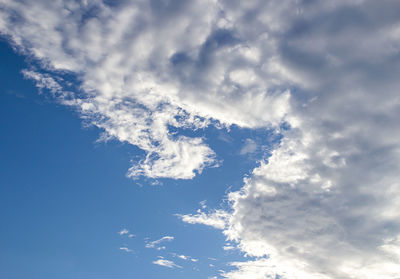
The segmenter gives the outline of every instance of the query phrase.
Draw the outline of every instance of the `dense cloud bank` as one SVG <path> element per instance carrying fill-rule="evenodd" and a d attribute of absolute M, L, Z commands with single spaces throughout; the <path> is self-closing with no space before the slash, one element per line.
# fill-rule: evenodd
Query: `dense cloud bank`
<path fill-rule="evenodd" d="M 227 278 L 307 278 L 400 278 L 400 191 L 399 178 L 400 156 L 400 97 L 399 93 L 400 5 L 399 1 L 314 1 L 310 0 L 252 1 L 125 1 L 104 3 L 100 1 L 0 1 L 0 32 L 11 40 L 17 49 L 40 60 L 48 72 L 70 71 L 80 79 L 83 95 L 64 92 L 61 80 L 32 69 L 25 71 L 25 76 L 35 80 L 39 87 L 47 87 L 64 103 L 78 109 L 84 118 L 105 131 L 106 135 L 137 146 L 148 153 L 141 163 L 131 167 L 129 176 L 143 175 L 152 177 L 191 178 L 205 167 L 215 164 L 215 153 L 199 138 L 172 135 L 168 127 L 198 129 L 214 123 L 251 128 L 273 128 L 284 134 L 284 138 L 267 162 L 262 162 L 245 181 L 242 190 L 228 194 L 231 208 L 226 212 L 219 210 L 208 214 L 182 215 L 183 220 L 192 223 L 203 223 L 222 229 L 230 240 L 235 240 L 242 251 L 257 258 L 247 262 L 232 264 L 238 269 L 220 274 Z M 279 129 L 283 124 L 290 129 Z"/>

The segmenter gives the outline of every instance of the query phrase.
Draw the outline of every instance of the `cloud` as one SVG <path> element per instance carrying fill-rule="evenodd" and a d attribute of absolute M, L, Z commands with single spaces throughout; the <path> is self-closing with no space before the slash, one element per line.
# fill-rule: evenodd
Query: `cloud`
<path fill-rule="evenodd" d="M 184 255 L 177 255 L 177 257 L 182 258 L 180 259 L 187 260 L 188 258 L 188 257 Z"/>
<path fill-rule="evenodd" d="M 236 249 L 236 247 L 232 245 L 225 245 L 224 247 L 223 245 L 223 250 L 228 251 Z"/>
<path fill-rule="evenodd" d="M 162 259 L 159 259 L 155 261 L 153 261 L 153 265 L 154 264 L 170 268 L 182 268 L 182 267 L 176 264 L 172 261 L 164 259 L 160 258 Z"/>
<path fill-rule="evenodd" d="M 253 140 L 249 138 L 250 139 L 246 139 L 244 144 L 239 153 L 241 155 L 250 154 L 256 152 L 258 147 L 256 142 Z"/>
<path fill-rule="evenodd" d="M 155 248 L 159 250 L 165 249 L 165 247 L 163 246 L 158 246 L 160 243 L 165 242 L 169 242 L 175 239 L 171 236 L 165 236 L 157 240 L 150 242 L 146 243 L 145 247 L 148 248 Z"/>
<path fill-rule="evenodd" d="M 229 216 L 229 214 L 222 210 L 215 210 L 214 212 L 208 213 L 203 212 L 199 209 L 197 214 L 188 214 L 184 215 L 178 214 L 177 215 L 182 221 L 191 224 L 201 224 L 214 227 L 215 228 L 219 229 L 223 229 L 225 228 L 227 223 L 227 219 Z"/>
<path fill-rule="evenodd" d="M 125 228 L 123 229 L 117 233 L 122 236 L 123 235 L 127 235 L 128 238 L 134 238 L 135 236 L 135 235 L 130 233 L 129 230 L 128 230 Z"/>
<path fill-rule="evenodd" d="M 168 177 L 179 179 L 186 179 L 194 177 L 195 173 L 201 173 L 204 168 L 215 164 L 215 153 L 204 143 L 202 138 L 191 138 L 181 135 L 173 135 L 169 127 L 199 129 L 208 126 L 210 116 L 197 114 L 191 107 L 194 103 L 185 105 L 179 97 L 181 87 L 175 77 L 165 75 L 174 71 L 168 69 L 171 65 L 171 50 L 180 48 L 180 37 L 172 36 L 177 30 L 177 25 L 165 24 L 167 18 L 160 15 L 158 8 L 149 2 L 131 2 L 129 6 L 119 5 L 111 7 L 98 0 L 81 2 L 69 1 L 64 3 L 43 1 L 28 2 L 12 1 L 1 1 L 1 13 L 0 32 L 11 40 L 15 47 L 23 53 L 32 56 L 40 62 L 42 68 L 55 75 L 65 73 L 74 75 L 81 84 L 76 94 L 69 95 L 67 100 L 60 94 L 59 98 L 62 103 L 74 107 L 87 122 L 104 130 L 104 139 L 116 139 L 136 146 L 145 151 L 146 156 L 130 168 L 127 175 L 134 178 L 142 175 L 153 178 Z M 60 93 L 61 89 L 67 83 L 64 79 L 58 83 L 48 74 L 41 74 L 37 71 L 24 71 L 25 76 L 33 79 L 39 88 L 47 88 L 52 92 Z M 197 16 L 198 20 L 188 27 L 189 34 L 207 36 L 206 25 L 199 28 L 197 24 L 203 21 L 202 17 Z M 182 12 L 187 9 L 193 13 L 207 8 L 205 3 L 197 7 L 186 5 Z M 177 13 L 177 20 L 187 21 L 193 17 L 183 13 Z M 159 60 L 158 65 L 151 71 L 152 65 Z"/>
<path fill-rule="evenodd" d="M 254 8 L 253 4 L 242 7 L 237 3 L 232 6 L 222 1 L 152 1 L 126 1 L 118 5 L 108 5 L 100 0 L 56 2 L 50 2 L 43 0 L 30 2 L 2 0 L 0 10 L 1 18 L 0 33 L 7 37 L 20 52 L 35 58 L 43 69 L 54 75 L 71 74 L 80 83 L 76 94 L 68 94 L 67 100 L 61 98 L 62 103 L 74 107 L 85 121 L 104 130 L 103 139 L 115 139 L 137 146 L 146 153 L 142 160 L 134 163 L 127 173 L 129 177 L 147 176 L 152 178 L 167 177 L 178 179 L 190 179 L 207 167 L 218 165 L 214 151 L 209 148 L 201 137 L 194 138 L 170 132 L 177 129 L 201 129 L 213 123 L 218 123 L 227 126 L 233 124 L 249 128 L 278 126 L 290 111 L 290 93 L 286 84 L 290 75 L 283 69 L 279 68 L 275 51 L 276 40 L 265 31 L 264 19 L 255 26 L 233 24 L 242 21 L 243 14 L 236 11 L 250 12 Z M 278 16 L 283 12 L 272 5 L 263 5 L 262 9 L 269 10 Z M 41 78 L 38 87 L 53 86 Z M 30 71 L 30 77 L 37 81 L 37 72 Z M 68 82 L 60 79 L 61 85 Z M 274 16 L 267 22 L 274 22 Z"/>
<path fill-rule="evenodd" d="M 22 52 L 35 58 L 48 73 L 39 76 L 33 72 L 27 74 L 41 86 L 59 91 L 65 81 L 54 78 L 62 72 L 71 73 L 80 81 L 80 92 L 61 99 L 63 103 L 75 107 L 86 121 L 104 130 L 107 138 L 114 138 L 138 147 L 146 152 L 144 159 L 130 168 L 127 176 L 190 178 L 216 162 L 216 155 L 201 137 L 188 137 L 170 131 L 182 129 L 198 130 L 213 124 L 251 128 L 272 128 L 284 137 L 270 157 L 253 170 L 240 190 L 229 194 L 230 209 L 226 211 L 218 210 L 178 216 L 187 223 L 210 225 L 219 229 L 245 253 L 258 259 L 232 264 L 237 269 L 223 274 L 226 278 L 301 278 L 395 278 L 400 274 L 399 249 L 400 221 L 399 204 L 400 130 L 397 122 L 400 116 L 399 81 L 400 22 L 397 11 L 400 7 L 398 1 L 348 0 L 326 1 L 292 0 L 270 1 L 127 1 L 113 8 L 99 1 L 74 2 L 18 1 L 0 1 L 0 31 Z"/>
<path fill-rule="evenodd" d="M 129 233 L 129 231 L 128 230 L 124 228 L 125 229 L 123 229 L 117 233 L 120 235 L 130 234 Z"/>
<path fill-rule="evenodd" d="M 228 229 L 224 231 L 228 239 L 236 240 L 240 249 L 251 256 L 270 258 L 235 265 L 239 270 L 224 275 L 228 278 L 253 278 L 251 274 L 264 274 L 262 278 L 278 275 L 284 278 L 396 278 L 400 271 L 400 264 L 397 244 L 389 244 L 398 242 L 400 227 L 398 211 L 399 197 L 398 169 L 400 165 L 399 130 L 395 124 L 400 114 L 400 103 L 396 93 L 400 85 L 392 74 L 399 71 L 395 57 L 397 52 L 384 46 L 390 45 L 397 49 L 399 38 L 394 30 L 400 23 L 390 11 L 398 6 L 397 2 L 385 1 L 379 7 L 372 1 L 358 1 L 343 5 L 339 3 L 333 6 L 320 4 L 308 9 L 304 8 L 303 15 L 296 19 L 283 35 L 280 51 L 283 65 L 291 68 L 293 73 L 302 77 L 300 85 L 306 91 L 292 97 L 292 108 L 295 118 L 290 121 L 291 129 L 283 132 L 284 138 L 267 162 L 253 170 L 253 174 L 244 180 L 245 184 L 242 189 L 229 195 L 233 211 L 229 219 Z M 304 99 L 313 100 L 305 103 Z"/>
<path fill-rule="evenodd" d="M 229 265 L 237 269 L 227 272 L 222 271 L 220 275 L 224 278 L 235 279 L 245 279 L 249 278 L 260 279 L 290 278 L 308 278 L 312 279 L 319 278 L 329 278 L 327 276 L 311 272 L 306 272 L 302 271 L 302 263 L 300 262 L 287 264 L 286 262 L 282 264 L 287 268 L 280 269 L 282 262 L 276 262 L 271 259 L 260 259 L 244 262 L 234 262 Z M 296 270 L 296 273 L 287 273 L 287 270 Z"/>
<path fill-rule="evenodd" d="M 132 250 L 126 247 L 120 247 L 119 250 L 127 252 L 132 252 Z"/>
<path fill-rule="evenodd" d="M 198 259 L 188 256 L 180 254 L 172 253 L 173 256 L 186 261 L 198 262 Z"/>
<path fill-rule="evenodd" d="M 336 2 L 332 4 L 315 3 L 311 6 L 305 1 L 298 6 L 293 3 L 286 7 L 275 2 L 276 6 L 297 10 L 298 16 L 285 16 L 276 23 L 283 28 L 278 41 L 277 53 L 280 57 L 277 70 L 286 72 L 298 94 L 291 94 L 291 110 L 286 119 L 291 129 L 281 131 L 284 137 L 269 159 L 253 170 L 252 175 L 244 179 L 244 186 L 241 190 L 228 194 L 232 212 L 228 214 L 226 227 L 220 226 L 229 240 L 237 241 L 238 247 L 249 256 L 262 257 L 257 260 L 232 264 L 238 269 L 224 274 L 225 278 L 274 278 L 278 275 L 282 278 L 394 278 L 400 274 L 399 241 L 400 227 L 398 210 L 399 198 L 398 169 L 400 165 L 400 146 L 398 142 L 400 131 L 396 124 L 400 114 L 400 102 L 397 95 L 400 85 L 395 77 L 399 72 L 397 57 L 399 46 L 398 27 L 400 23 L 391 10 L 397 9 L 398 3 L 393 1 L 384 1 L 381 7 L 373 1 Z M 209 220 L 207 216 L 198 216 L 203 220 Z"/>

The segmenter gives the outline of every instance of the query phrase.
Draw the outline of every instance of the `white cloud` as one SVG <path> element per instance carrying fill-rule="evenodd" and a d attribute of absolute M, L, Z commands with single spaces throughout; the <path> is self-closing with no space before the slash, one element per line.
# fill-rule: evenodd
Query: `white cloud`
<path fill-rule="evenodd" d="M 316 274 L 312 272 L 307 272 L 301 271 L 304 267 L 302 262 L 286 263 L 285 261 L 281 262 L 276 262 L 270 259 L 261 259 L 257 260 L 243 262 L 234 262 L 230 264 L 237 269 L 229 272 L 222 271 L 220 275 L 224 278 L 235 279 L 246 279 L 250 278 L 255 279 L 275 279 L 279 274 L 280 278 L 293 278 L 326 279 L 330 277 L 320 274 Z M 287 270 L 294 271 L 296 272 L 287 272 Z M 284 268 L 280 267 L 284 266 Z"/>
<path fill-rule="evenodd" d="M 128 230 L 124 228 L 125 229 L 123 229 L 117 233 L 120 235 L 130 234 L 129 233 L 129 231 Z"/>
<path fill-rule="evenodd" d="M 277 273 L 283 278 L 396 278 L 400 272 L 398 255 L 400 228 L 399 203 L 400 132 L 398 121 L 400 114 L 398 53 L 400 49 L 398 2 L 365 0 L 309 1 L 288 0 L 274 1 L 168 1 L 153 5 L 148 1 L 126 1 L 118 7 L 110 7 L 99 1 L 76 2 L 72 1 L 0 1 L 0 32 L 10 38 L 16 47 L 39 60 L 49 73 L 40 77 L 32 72 L 30 76 L 42 86 L 58 91 L 63 81 L 50 76 L 50 72 L 70 71 L 82 82 L 81 93 L 64 98 L 63 103 L 74 106 L 88 122 L 105 130 L 106 136 L 137 146 L 146 152 L 146 157 L 130 169 L 128 176 L 190 178 L 215 162 L 215 155 L 202 138 L 191 138 L 173 134 L 168 127 L 199 129 L 217 121 L 225 125 L 235 124 L 247 128 L 274 128 L 285 136 L 268 161 L 262 162 L 245 181 L 242 189 L 229 195 L 231 211 L 201 212 L 180 216 L 184 222 L 206 224 L 223 230 L 228 239 L 236 241 L 239 249 L 251 256 L 268 257 L 235 264 L 236 271 L 223 273 L 226 278 L 273 278 Z M 98 10 L 95 17 L 84 16 L 87 10 Z M 289 130 L 278 128 L 284 121 L 290 126 Z"/>
<path fill-rule="evenodd" d="M 132 252 L 132 250 L 127 247 L 120 247 L 119 250 L 127 252 Z"/>
<path fill-rule="evenodd" d="M 198 262 L 198 259 L 188 256 L 180 254 L 172 253 L 173 256 L 178 258 L 182 260 L 196 262 Z"/>
<path fill-rule="evenodd" d="M 171 236 L 165 236 L 157 240 L 150 242 L 146 243 L 145 247 L 148 248 L 155 248 L 159 250 L 164 250 L 165 248 L 165 246 L 158 246 L 160 243 L 165 242 L 169 242 L 175 239 Z"/>
<path fill-rule="evenodd" d="M 256 152 L 258 147 L 257 143 L 253 140 L 249 138 L 250 139 L 246 139 L 244 144 L 240 151 L 241 156 L 242 155 L 249 154 Z"/>
<path fill-rule="evenodd" d="M 225 245 L 224 247 L 223 245 L 223 250 L 228 251 L 236 249 L 236 247 L 232 245 Z"/>
<path fill-rule="evenodd" d="M 184 255 L 177 255 L 177 257 L 182 258 L 180 259 L 187 260 L 188 258 L 188 257 Z"/>
<path fill-rule="evenodd" d="M 206 167 L 216 165 L 215 153 L 204 143 L 202 138 L 191 138 L 173 134 L 168 127 L 196 129 L 205 127 L 215 120 L 224 125 L 236 124 L 243 127 L 278 126 L 290 111 L 290 93 L 283 84 L 289 82 L 287 71 L 278 71 L 271 65 L 277 65 L 276 39 L 266 32 L 266 28 L 276 32 L 281 27 L 275 24 L 272 29 L 265 24 L 274 22 L 286 10 L 265 4 L 260 8 L 275 14 L 261 19 L 255 26 L 233 23 L 241 21 L 244 14 L 254 8 L 253 4 L 244 6 L 214 0 L 181 2 L 175 1 L 159 2 L 155 5 L 147 1 L 128 1 L 112 7 L 98 0 L 80 2 L 71 0 L 62 2 L 41 0 L 25 2 L 2 0 L 0 10 L 1 15 L 0 32 L 9 38 L 20 51 L 36 58 L 47 71 L 59 74 L 65 72 L 74 74 L 81 83 L 79 94 L 71 95 L 62 103 L 75 107 L 86 121 L 104 130 L 104 139 L 114 138 L 141 148 L 147 155 L 128 170 L 128 177 L 134 177 L 142 175 L 154 178 L 167 177 L 178 179 L 192 178 Z M 38 86 L 52 85 L 42 78 Z"/>
<path fill-rule="evenodd" d="M 223 229 L 225 228 L 227 223 L 227 219 L 229 216 L 229 214 L 222 210 L 215 210 L 214 212 L 208 213 L 203 212 L 199 209 L 197 214 L 190 214 L 182 215 L 178 214 L 177 216 L 183 220 L 181 221 L 191 224 L 203 224 L 209 226 L 211 226 L 218 229 Z"/>
<path fill-rule="evenodd" d="M 176 264 L 172 261 L 164 259 L 159 259 L 155 261 L 153 261 L 153 265 L 154 264 L 170 268 L 182 268 L 182 267 Z"/>
<path fill-rule="evenodd" d="M 246 178 L 242 189 L 229 195 L 232 212 L 226 219 L 227 225 L 224 232 L 228 239 L 237 241 L 238 247 L 249 256 L 268 257 L 246 262 L 232 264 L 238 269 L 222 274 L 227 278 L 274 278 L 278 275 L 284 278 L 396 278 L 400 272 L 399 248 L 397 240 L 400 234 L 399 209 L 399 182 L 400 153 L 398 120 L 400 116 L 399 84 L 396 76 L 400 70 L 395 61 L 395 55 L 384 46 L 391 45 L 397 50 L 399 39 L 392 27 L 400 24 L 397 17 L 389 11 L 399 8 L 395 1 L 386 1 L 380 7 L 372 1 L 342 2 L 336 0 L 334 5 L 321 3 L 309 6 L 304 3 L 298 6 L 290 5 L 299 15 L 278 20 L 284 27 L 278 51 L 280 56 L 279 71 L 285 72 L 298 89 L 297 94 L 291 94 L 291 110 L 286 119 L 292 128 L 287 131 L 281 131 L 285 137 L 270 158 L 255 169 L 250 177 Z M 201 220 L 208 220 L 207 216 L 201 216 Z"/>
<path fill-rule="evenodd" d="M 208 201 L 204 200 L 199 203 L 199 204 L 201 207 L 203 209 L 207 208 L 206 202 Z"/>
<path fill-rule="evenodd" d="M 22 73 L 25 78 L 29 79 L 34 80 L 36 85 L 39 89 L 39 90 L 46 89 L 47 89 L 54 95 L 58 93 L 61 93 L 63 90 L 62 86 L 52 77 L 48 74 L 43 74 L 36 72 L 32 70 L 28 70 L 24 69 L 26 70 L 22 70 Z"/>

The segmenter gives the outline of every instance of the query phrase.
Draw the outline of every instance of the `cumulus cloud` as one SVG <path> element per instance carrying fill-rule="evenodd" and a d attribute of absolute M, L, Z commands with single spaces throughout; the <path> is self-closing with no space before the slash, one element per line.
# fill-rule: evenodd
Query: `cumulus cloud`
<path fill-rule="evenodd" d="M 151 177 L 192 178 L 206 167 L 216 165 L 215 154 L 201 139 L 172 134 L 170 127 L 188 129 L 199 129 L 205 127 L 215 120 L 224 125 L 236 124 L 245 127 L 257 127 L 278 125 L 289 111 L 290 92 L 279 84 L 285 78 L 268 64 L 274 64 L 273 50 L 276 46 L 264 31 L 249 32 L 250 25 L 244 29 L 238 28 L 233 24 L 239 16 L 222 1 L 126 1 L 111 6 L 98 0 L 80 1 L 15 1 L 1 0 L 0 5 L 0 32 L 9 38 L 18 50 L 37 59 L 47 71 L 59 74 L 72 73 L 81 84 L 78 94 L 69 96 L 63 103 L 75 107 L 86 121 L 104 130 L 106 139 L 114 138 L 141 148 L 147 155 L 128 170 L 128 177 L 146 176 Z M 49 86 L 51 91 L 61 89 L 47 77 L 38 77 L 38 73 L 26 71 L 26 76 L 33 78 L 39 87 Z"/>
<path fill-rule="evenodd" d="M 344 4 L 303 6 L 302 16 L 294 20 L 292 26 L 288 28 L 281 43 L 282 63 L 303 79 L 299 85 L 306 91 L 292 96 L 292 109 L 297 113 L 291 123 L 292 128 L 284 133 L 284 138 L 267 162 L 255 169 L 241 190 L 230 194 L 233 212 L 229 219 L 229 228 L 224 232 L 229 239 L 238 241 L 238 246 L 249 255 L 257 257 L 268 256 L 265 260 L 236 264 L 238 271 L 225 274 L 227 278 L 245 278 L 256 267 L 267 278 L 279 275 L 284 278 L 397 278 L 400 273 L 400 265 L 397 246 L 400 228 L 398 211 L 399 194 L 398 169 L 400 165 L 399 130 L 396 122 L 400 114 L 400 103 L 397 94 L 400 85 L 393 74 L 399 70 L 396 60 L 399 38 L 394 30 L 400 23 L 391 10 L 398 8 L 398 3 L 391 1 L 383 1 L 380 7 L 373 1 L 357 1 Z"/>
<path fill-rule="evenodd" d="M 270 157 L 245 178 L 243 189 L 229 194 L 231 209 L 180 215 L 184 222 L 207 224 L 223 230 L 228 239 L 236 242 L 239 249 L 257 259 L 233 264 L 236 270 L 221 274 L 227 278 L 312 278 L 395 278 L 400 274 L 399 241 L 400 228 L 399 203 L 400 132 L 398 121 L 400 114 L 399 81 L 400 26 L 398 1 L 350 0 L 325 1 L 295 0 L 265 1 L 176 1 L 123 1 L 117 5 L 110 6 L 100 1 L 14 1 L 0 0 L 0 32 L 9 38 L 17 49 L 37 59 L 48 74 L 24 73 L 41 87 L 53 88 L 57 99 L 65 81 L 54 78 L 64 72 L 74 74 L 81 83 L 80 93 L 61 97 L 62 103 L 76 107 L 85 120 L 103 129 L 107 136 L 134 145 L 147 152 L 143 160 L 129 169 L 128 176 L 190 178 L 215 162 L 215 155 L 201 137 L 194 138 L 172 133 L 171 129 L 201 129 L 216 122 L 228 126 L 232 124 L 248 128 L 272 128 L 283 134 L 283 138 Z"/>
<path fill-rule="evenodd" d="M 192 48 L 199 47 L 202 42 L 192 42 L 188 47 L 184 41 L 186 32 L 176 32 L 177 36 L 173 36 L 177 27 L 176 22 L 165 23 L 169 18 L 157 3 L 145 1 L 110 6 L 100 1 L 35 1 L 31 2 L 17 1 L 0 1 L 0 32 L 9 38 L 17 49 L 26 54 L 31 55 L 41 63 L 42 68 L 57 74 L 68 73 L 75 75 L 80 82 L 79 94 L 72 95 L 66 100 L 61 96 L 61 101 L 76 108 L 87 122 L 104 130 L 106 139 L 113 138 L 136 146 L 145 151 L 147 155 L 128 170 L 128 177 L 136 177 L 142 175 L 153 178 L 166 177 L 187 179 L 202 171 L 204 167 L 215 165 L 215 153 L 204 143 L 202 138 L 191 138 L 171 133 L 169 127 L 198 129 L 207 126 L 210 116 L 197 114 L 191 107 L 194 103 L 187 105 L 180 100 L 181 91 L 186 91 L 174 77 L 171 59 L 173 52 L 185 47 Z M 198 29 L 197 24 L 204 20 L 197 15 L 198 21 L 190 23 L 191 17 L 185 11 L 193 13 L 196 8 L 205 9 L 206 5 L 198 3 L 197 7 L 189 5 L 182 5 L 182 12 L 177 14 L 176 21 L 183 20 L 192 26 L 180 26 L 194 36 L 207 37 L 208 31 L 205 25 Z M 63 80 L 57 81 L 48 74 L 43 74 L 30 70 L 23 72 L 25 76 L 34 80 L 39 88 L 46 87 L 53 93 L 61 91 Z"/>
<path fill-rule="evenodd" d="M 233 245 L 225 245 L 224 247 L 223 245 L 223 250 L 227 251 L 234 250 L 236 247 Z"/>

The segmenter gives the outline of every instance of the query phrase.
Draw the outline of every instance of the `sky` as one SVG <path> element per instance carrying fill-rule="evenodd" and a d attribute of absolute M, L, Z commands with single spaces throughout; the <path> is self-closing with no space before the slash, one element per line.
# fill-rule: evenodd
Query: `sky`
<path fill-rule="evenodd" d="M 400 279 L 400 127 L 398 123 L 400 116 L 400 22 L 398 1 L 348 0 L 326 1 L 308 0 L 250 1 L 222 0 L 183 1 L 175 0 L 89 0 L 39 1 L 0 0 L 0 221 L 0 278 L 145 278 L 268 279 Z"/>

